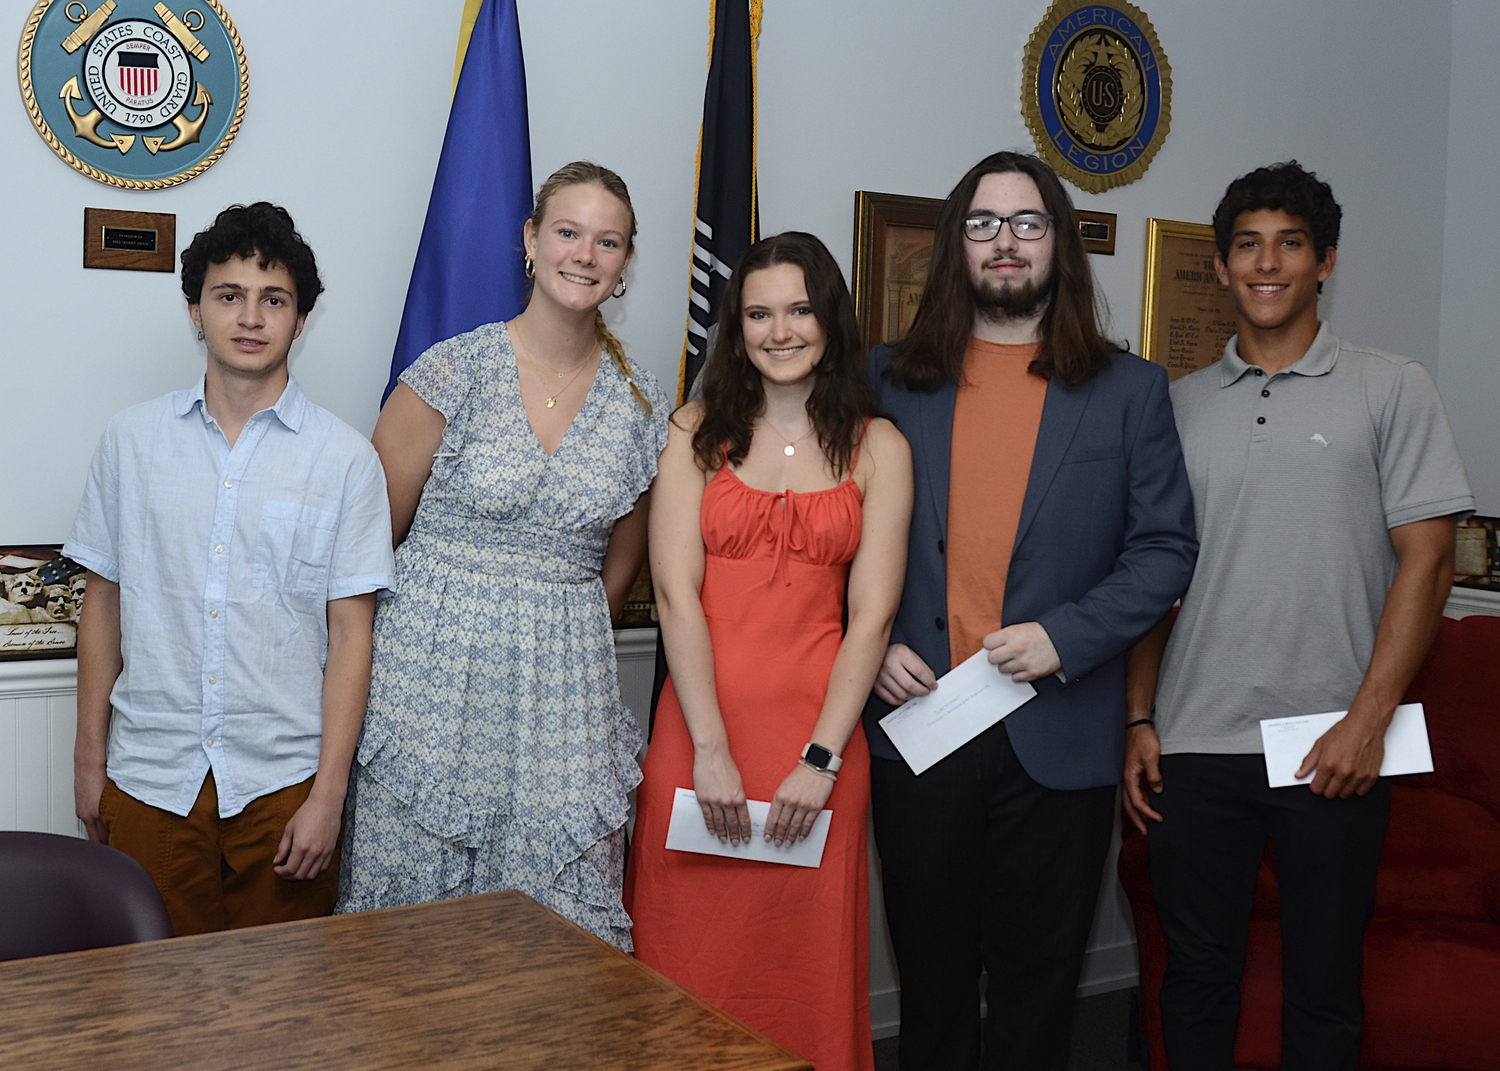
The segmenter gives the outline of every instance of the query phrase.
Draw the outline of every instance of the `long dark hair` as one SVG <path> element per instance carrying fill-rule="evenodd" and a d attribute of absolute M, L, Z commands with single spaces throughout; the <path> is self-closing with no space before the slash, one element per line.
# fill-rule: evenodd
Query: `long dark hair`
<path fill-rule="evenodd" d="M 818 238 L 805 232 L 788 231 L 756 243 L 744 252 L 721 298 L 716 345 L 708 359 L 703 384 L 703 417 L 692 441 L 698 463 L 709 472 L 725 461 L 738 464 L 748 454 L 755 420 L 765 411 L 765 393 L 761 375 L 746 353 L 742 325 L 744 279 L 754 271 L 785 264 L 801 268 L 812 311 L 826 337 L 825 352 L 814 372 L 814 386 L 805 406 L 821 447 L 837 476 L 849 470 L 864 421 L 877 413 L 877 399 L 864 374 L 864 360 L 854 308 L 844 277 L 832 255 Z"/>
<path fill-rule="evenodd" d="M 1000 151 L 978 162 L 958 183 L 939 210 L 929 275 L 910 331 L 898 344 L 889 372 L 911 389 L 931 391 L 945 383 L 961 381 L 963 358 L 974 320 L 973 286 L 965 257 L 963 222 L 981 179 L 991 173 L 1018 173 L 1030 177 L 1039 189 L 1055 235 L 1050 299 L 1040 325 L 1041 347 L 1029 370 L 1042 378 L 1055 377 L 1067 387 L 1078 387 L 1107 365 L 1112 345 L 1100 331 L 1093 276 L 1078 230 L 1076 213 L 1064 188 L 1052 169 L 1034 155 Z"/>

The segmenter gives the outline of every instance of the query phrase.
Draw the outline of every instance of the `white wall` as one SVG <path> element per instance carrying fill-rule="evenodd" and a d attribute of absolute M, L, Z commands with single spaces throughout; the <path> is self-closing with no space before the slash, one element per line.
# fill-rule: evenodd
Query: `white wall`
<path fill-rule="evenodd" d="M 1452 55 L 1441 310 L 1439 384 L 1483 515 L 1500 515 L 1500 355 L 1500 215 L 1495 207 L 1500 184 L 1500 117 L 1494 109 L 1493 59 L 1486 45 L 1500 38 L 1500 5 L 1491 0 L 1454 0 L 1451 31 Z M 1390 229 L 1391 245 L 1402 250 L 1413 241 L 1403 235 L 1411 223 Z M 1409 218 L 1424 219 L 1424 206 L 1413 200 Z"/>
<path fill-rule="evenodd" d="M 372 428 L 445 124 L 460 0 L 428 0 L 418 10 L 380 0 L 360 19 L 333 5 L 242 0 L 229 6 L 246 42 L 252 81 L 246 126 L 222 160 L 197 180 L 163 192 L 133 193 L 104 187 L 65 167 L 34 134 L 18 96 L 0 108 L 0 201 L 5 207 L 0 309 L 8 328 L 0 350 L 9 382 L 25 385 L 0 429 L 0 456 L 42 493 L 0 511 L 0 541 L 61 541 L 66 535 L 93 442 L 113 411 L 188 383 L 203 362 L 171 275 L 81 269 L 78 244 L 85 205 L 176 212 L 181 244 L 228 202 L 268 197 L 288 206 L 319 254 L 328 287 L 294 352 L 294 371 L 313 397 L 364 431 Z M 1494 513 L 1500 509 L 1500 477 L 1489 474 L 1500 440 L 1486 406 L 1497 375 L 1482 343 L 1495 336 L 1493 179 L 1497 140 L 1482 50 L 1497 14 L 1488 0 L 1404 4 L 1396 0 L 1269 0 L 1237 5 L 1158 0 L 1146 5 L 1174 71 L 1172 132 L 1143 181 L 1101 195 L 1075 194 L 1079 205 L 1120 214 L 1119 255 L 1093 258 L 1119 334 L 1137 346 L 1145 216 L 1206 220 L 1227 181 L 1253 166 L 1294 156 L 1330 179 L 1347 212 L 1344 238 L 1324 308 L 1342 334 L 1423 359 L 1439 372 L 1470 469 Z M 849 269 L 854 189 L 943 196 L 972 161 L 995 148 L 1030 146 L 1017 101 L 1022 47 L 1046 0 L 958 0 L 915 6 L 907 0 L 768 0 L 760 51 L 760 182 L 765 232 L 797 227 L 820 234 Z M 528 75 L 535 178 L 580 155 L 615 166 L 631 184 L 642 228 L 629 296 L 609 313 L 636 359 L 672 383 L 681 354 L 695 151 L 706 59 L 706 0 L 519 0 Z M 1452 197 L 1445 239 L 1414 240 L 1397 223 L 1414 212 L 1441 214 Z M 7 3 L 18 30 L 27 4 Z M 1449 53 L 1462 74 L 1449 90 Z"/>

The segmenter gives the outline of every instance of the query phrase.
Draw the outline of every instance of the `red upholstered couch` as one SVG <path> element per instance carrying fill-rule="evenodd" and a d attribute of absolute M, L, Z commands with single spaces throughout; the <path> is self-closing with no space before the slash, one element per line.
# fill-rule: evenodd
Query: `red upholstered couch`
<path fill-rule="evenodd" d="M 1376 908 L 1366 936 L 1363 993 L 1367 1012 L 1360 1068 L 1408 1071 L 1500 1071 L 1500 617 L 1471 616 L 1462 620 L 1443 619 L 1435 644 L 1406 699 L 1424 703 L 1436 772 L 1395 779 L 1390 822 L 1378 875 Z M 1269 846 L 1258 877 L 1251 918 L 1236 1055 L 1237 1068 L 1275 1071 L 1280 1061 L 1281 958 L 1274 860 Z M 1141 1027 L 1153 1071 L 1167 1070 L 1161 1031 L 1159 993 L 1166 966 L 1166 947 L 1151 898 L 1148 843 L 1127 821 L 1118 870 L 1133 911 L 1139 946 Z"/>

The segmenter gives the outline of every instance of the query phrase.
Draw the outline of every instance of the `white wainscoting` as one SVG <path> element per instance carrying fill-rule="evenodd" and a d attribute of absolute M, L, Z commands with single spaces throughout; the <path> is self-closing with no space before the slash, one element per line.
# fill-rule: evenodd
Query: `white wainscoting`
<path fill-rule="evenodd" d="M 49 660 L 30 662 L 0 662 L 0 829 L 44 831 L 67 835 L 82 835 L 82 827 L 74 815 L 72 755 L 76 724 L 76 662 L 72 660 Z"/>

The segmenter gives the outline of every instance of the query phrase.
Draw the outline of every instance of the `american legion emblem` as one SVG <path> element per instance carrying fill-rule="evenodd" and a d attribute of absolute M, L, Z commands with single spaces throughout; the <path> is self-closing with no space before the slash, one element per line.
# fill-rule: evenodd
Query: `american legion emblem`
<path fill-rule="evenodd" d="M 198 176 L 222 155 L 241 127 L 248 94 L 248 70 L 243 46 L 231 19 L 217 0 L 168 0 L 172 5 L 197 4 L 178 13 L 165 3 L 148 0 L 103 0 L 92 11 L 82 1 L 39 0 L 25 24 L 19 56 L 19 77 L 26 108 L 40 136 L 61 159 L 90 178 L 117 187 L 141 190 L 166 188 Z"/>
<path fill-rule="evenodd" d="M 1095 193 L 1140 179 L 1167 134 L 1170 122 L 1171 69 L 1145 13 L 1122 0 L 1101 4 L 1081 4 L 1074 0 L 1055 0 L 1025 46 L 1021 108 L 1041 156 L 1062 176 L 1086 191 Z"/>

